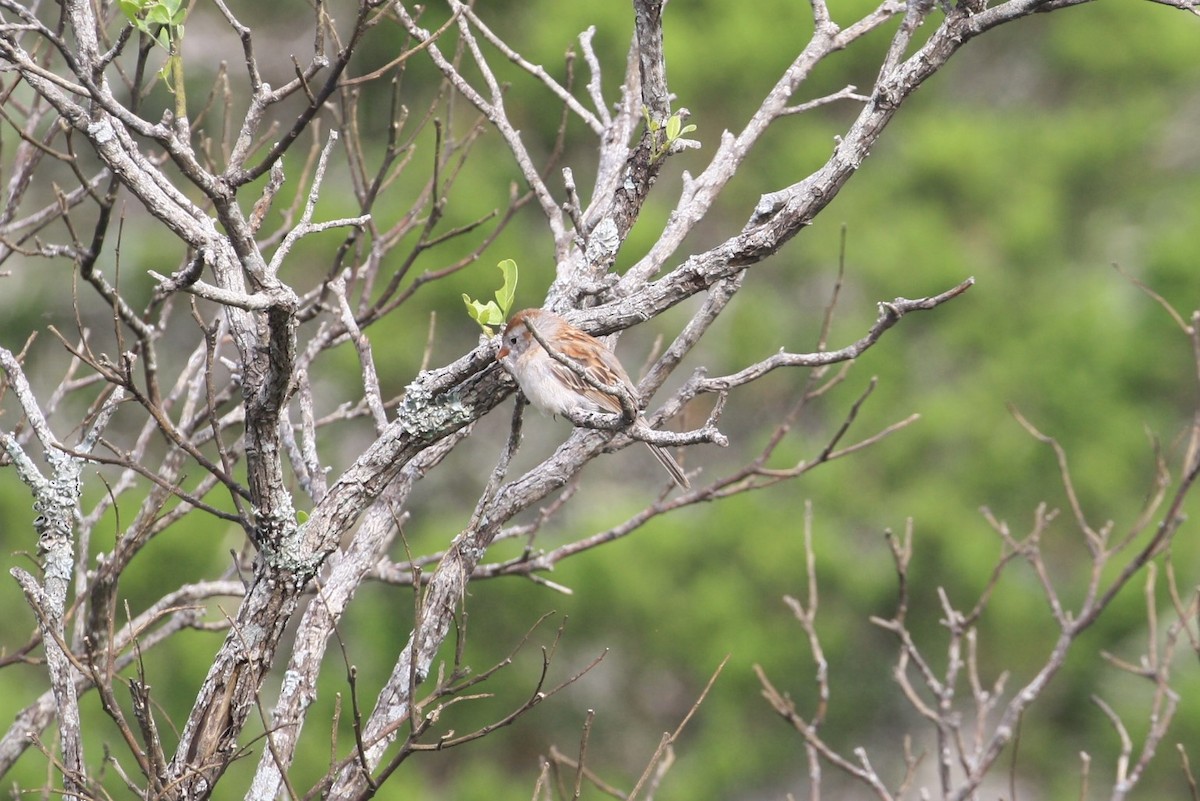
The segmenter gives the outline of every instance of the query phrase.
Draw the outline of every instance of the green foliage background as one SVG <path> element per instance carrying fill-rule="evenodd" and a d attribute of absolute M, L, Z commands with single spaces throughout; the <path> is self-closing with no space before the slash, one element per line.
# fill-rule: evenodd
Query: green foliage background
<path fill-rule="evenodd" d="M 894 642 L 867 617 L 892 613 L 897 586 L 883 532 L 915 527 L 913 627 L 940 665 L 937 587 L 968 608 L 987 581 L 1001 546 L 978 510 L 985 505 L 1022 533 L 1040 501 L 1065 509 L 1045 542 L 1068 599 L 1077 603 L 1087 568 L 1051 453 L 1013 421 L 1011 406 L 1065 446 L 1089 522 L 1121 529 L 1135 520 L 1153 476 L 1155 443 L 1178 466 L 1181 434 L 1197 404 L 1188 340 L 1158 305 L 1111 267 L 1117 264 L 1186 314 L 1200 306 L 1200 147 L 1200 21 L 1147 3 L 1100 3 L 1021 21 L 970 44 L 905 106 L 872 156 L 824 214 L 776 257 L 753 269 L 747 287 L 689 364 L 725 373 L 780 349 L 811 350 L 836 275 L 842 227 L 846 232 L 845 283 L 830 344 L 840 346 L 864 333 L 880 300 L 933 294 L 973 274 L 978 285 L 946 308 L 907 319 L 854 367 L 844 384 L 807 412 L 781 450 L 791 460 L 814 456 L 874 375 L 879 385 L 851 431 L 865 436 L 916 411 L 922 420 L 876 447 L 790 484 L 655 521 L 631 537 L 565 563 L 551 578 L 575 592 L 567 597 L 516 579 L 471 585 L 467 654 L 476 670 L 500 659 L 544 611 L 557 612 L 532 638 L 543 645 L 560 619 L 568 618 L 552 681 L 606 652 L 600 667 L 511 728 L 465 749 L 421 756 L 400 771 L 381 798 L 529 798 L 541 756 L 553 746 L 574 754 L 587 709 L 596 710 L 587 762 L 613 784 L 630 789 L 665 730 L 674 729 L 723 658 L 730 660 L 680 745 L 658 799 L 771 798 L 804 794 L 803 746 L 758 696 L 757 663 L 809 713 L 815 704 L 812 661 L 782 596 L 805 594 L 802 534 L 805 502 L 812 500 L 823 637 L 834 691 L 825 735 L 843 750 L 865 745 L 885 777 L 899 779 L 898 750 L 905 730 L 927 734 L 893 683 Z M 680 173 L 703 169 L 723 129 L 738 129 L 808 34 L 806 9 L 782 0 L 752 4 L 674 0 L 666 12 L 669 80 L 705 147 L 673 158 L 621 257 L 627 267 L 652 244 L 676 196 Z M 1024 721 L 1015 762 L 1023 799 L 1078 797 L 1078 753 L 1092 754 L 1097 787 L 1110 783 L 1118 739 L 1088 695 L 1098 693 L 1125 714 L 1135 739 L 1143 735 L 1150 688 L 1104 664 L 1101 650 L 1135 661 L 1145 646 L 1143 601 L 1134 586 L 1083 641 L 1048 695 Z M 454 357 L 474 343 L 478 330 L 462 311 L 461 293 L 487 296 L 500 258 L 514 258 L 522 267 L 517 306 L 537 305 L 553 274 L 548 235 L 530 207 L 475 267 L 427 288 L 409 311 L 372 331 L 385 389 L 400 390 L 417 369 L 429 310 L 441 310 L 434 363 Z M 792 118 L 774 128 L 682 253 L 715 243 L 740 228 L 761 193 L 800 179 L 824 160 L 856 109 L 846 103 Z M 593 24 L 612 99 L 633 27 L 626 3 L 485 2 L 478 11 L 529 59 L 562 76 L 564 54 L 578 32 Z M 1032 574 L 1017 567 L 1002 580 L 979 632 L 985 683 L 1009 669 L 1008 692 L 1030 679 L 1056 635 Z M 440 547 L 462 528 L 507 426 L 507 405 L 447 464 L 447 481 L 420 489 L 408 538 L 415 551 Z M 651 465 L 632 450 L 593 463 L 580 498 L 537 542 L 542 548 L 616 524 L 651 499 Z M 383 681 L 408 632 L 411 591 L 377 586 L 363 592 L 343 629 L 365 699 Z M 237 535 L 196 518 L 156 545 L 122 584 L 135 611 L 186 572 L 198 578 L 222 566 Z M 781 372 L 732 396 L 724 421 L 732 449 L 692 448 L 686 459 L 712 476 L 752 454 L 800 392 L 804 375 Z M 1200 765 L 1200 683 L 1192 660 L 1175 671 L 1183 705 L 1139 798 L 1179 797 L 1186 791 L 1173 743 Z M 158 699 L 177 725 L 186 713 L 219 635 L 191 634 L 147 659 Z M 66 264 L 61 274 L 0 297 L 2 344 L 16 350 L 30 329 L 73 320 Z M 531 647 L 486 687 L 495 698 L 456 706 L 444 724 L 463 732 L 511 708 L 531 689 L 541 657 Z M 474 158 L 449 201 L 447 226 L 500 205 L 517 173 L 501 158 Z M 534 151 L 550 152 L 561 110 L 512 67 L 506 105 Z M 348 692 L 344 668 L 334 659 L 293 780 L 303 788 L 325 771 L 333 694 Z M 851 83 L 868 88 L 887 37 L 878 35 L 823 65 L 801 100 Z M 9 471 L 0 476 L 4 550 L 15 564 L 34 546 L 27 492 Z M 0 671 L 0 719 L 7 720 L 45 687 L 40 666 Z M 33 621 L 12 582 L 0 588 L 0 635 L 9 650 L 25 640 Z M 1170 555 L 1186 590 L 1197 582 L 1198 531 L 1187 524 Z M 531 416 L 521 464 L 530 464 L 566 432 L 563 424 Z M 140 242 L 123 252 L 123 286 L 146 292 L 153 243 Z M 593 169 L 592 140 L 574 123 L 566 157 L 583 187 Z M 639 365 L 655 332 L 638 329 L 621 341 L 626 364 Z M 415 98 L 432 92 L 432 73 L 415 62 L 405 80 Z M 37 787 L 44 769 L 30 753 L 16 782 Z M 184 42 L 188 81 L 212 80 Z M 865 3 L 832 3 L 835 19 L 849 20 Z M 685 317 L 681 310 L 655 322 L 669 336 Z M 347 351 L 340 379 L 352 383 L 358 367 Z M 227 782 L 252 772 L 256 757 L 235 765 Z M 379 36 L 371 44 L 386 61 L 396 44 Z M 102 720 L 94 696 L 87 697 L 87 714 Z M 833 798 L 842 779 L 827 769 Z M 340 749 L 350 744 L 345 713 Z M 332 192 L 322 206 L 337 215 Z"/>

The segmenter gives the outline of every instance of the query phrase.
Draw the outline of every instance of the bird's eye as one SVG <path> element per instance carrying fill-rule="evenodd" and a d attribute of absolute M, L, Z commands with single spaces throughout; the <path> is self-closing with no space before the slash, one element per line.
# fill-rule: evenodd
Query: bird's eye
<path fill-rule="evenodd" d="M 511 334 L 507 340 L 509 345 L 514 347 L 517 343 L 517 337 L 515 334 Z"/>

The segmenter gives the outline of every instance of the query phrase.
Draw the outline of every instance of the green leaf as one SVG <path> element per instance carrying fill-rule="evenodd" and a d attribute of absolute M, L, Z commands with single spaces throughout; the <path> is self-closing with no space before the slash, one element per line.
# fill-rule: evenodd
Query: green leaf
<path fill-rule="evenodd" d="M 668 117 L 666 128 L 666 134 L 668 141 L 673 141 L 679 137 L 682 124 L 682 118 L 677 114 Z"/>
<path fill-rule="evenodd" d="M 152 37 L 160 46 L 169 51 L 183 36 L 183 23 L 186 17 L 187 8 L 183 0 L 118 0 L 120 9 L 133 27 L 141 33 Z"/>
<path fill-rule="evenodd" d="M 518 269 L 515 261 L 511 259 L 506 259 L 498 263 L 497 267 L 501 270 L 504 282 L 502 287 L 496 291 L 495 296 L 503 319 L 507 319 L 508 314 L 512 307 L 518 280 Z"/>
<path fill-rule="evenodd" d="M 506 320 L 514 299 L 518 277 L 518 269 L 514 260 L 506 259 L 496 265 L 502 272 L 504 279 L 502 287 L 494 293 L 496 300 L 485 303 L 473 299 L 464 292 L 462 297 L 471 318 L 477 322 L 488 336 L 494 334 L 490 326 L 503 324 Z"/>
<path fill-rule="evenodd" d="M 653 134 L 657 132 L 660 126 L 656 119 L 652 119 L 648 106 L 643 106 L 643 112 L 644 120 L 648 130 Z"/>
<path fill-rule="evenodd" d="M 493 300 L 485 304 L 470 298 L 467 294 L 463 293 L 462 297 L 471 318 L 477 322 L 489 337 L 493 334 L 491 326 L 501 324 L 504 320 L 504 315 Z"/>

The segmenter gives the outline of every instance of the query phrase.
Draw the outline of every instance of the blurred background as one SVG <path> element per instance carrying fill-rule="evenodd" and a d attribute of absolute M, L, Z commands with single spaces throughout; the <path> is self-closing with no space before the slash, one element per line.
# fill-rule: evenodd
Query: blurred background
<path fill-rule="evenodd" d="M 756 664 L 809 715 L 816 704 L 812 654 L 782 596 L 805 596 L 803 512 L 811 501 L 822 636 L 832 692 L 824 735 L 844 753 L 866 746 L 883 778 L 899 782 L 904 736 L 933 770 L 931 731 L 904 700 L 892 677 L 896 641 L 868 619 L 894 613 L 898 583 L 884 532 L 914 528 L 910 624 L 937 669 L 946 663 L 938 587 L 961 609 L 974 606 L 1002 551 L 982 506 L 1023 534 L 1040 502 L 1064 510 L 1042 541 L 1066 605 L 1078 606 L 1088 574 L 1087 553 L 1069 512 L 1054 454 L 1015 422 L 1013 408 L 1064 446 L 1088 522 L 1123 533 L 1137 518 L 1154 478 L 1156 449 L 1175 472 L 1197 402 L 1196 369 L 1187 335 L 1132 279 L 1141 280 L 1187 317 L 1200 303 L 1200 20 L 1150 3 L 1096 3 L 1020 21 L 973 41 L 907 102 L 863 167 L 819 218 L 776 256 L 753 268 L 739 297 L 679 372 L 730 373 L 777 350 L 812 351 L 837 275 L 844 230 L 844 280 L 829 345 L 841 348 L 868 330 L 880 300 L 935 294 L 973 275 L 977 285 L 951 305 L 906 318 L 852 368 L 844 382 L 807 409 L 772 462 L 782 468 L 818 454 L 873 377 L 879 383 L 849 432 L 853 441 L 917 412 L 921 420 L 867 450 L 778 487 L 656 519 L 629 537 L 566 562 L 551 576 L 570 596 L 516 578 L 471 584 L 466 659 L 477 672 L 500 660 L 544 613 L 554 613 L 510 666 L 481 688 L 494 696 L 454 707 L 443 724 L 462 733 L 506 713 L 531 692 L 554 629 L 567 620 L 550 675 L 554 684 L 604 652 L 600 666 L 509 728 L 462 749 L 416 756 L 385 786 L 380 798 L 526 799 L 551 748 L 575 755 L 587 710 L 596 710 L 586 758 L 591 769 L 627 792 L 665 732 L 677 726 L 723 658 L 729 662 L 687 729 L 658 799 L 765 799 L 807 794 L 803 741 L 762 701 Z M 811 33 L 811 17 L 803 3 L 673 0 L 665 14 L 668 78 L 703 147 L 672 158 L 621 255 L 620 269 L 633 263 L 653 244 L 676 199 L 683 171 L 702 171 L 724 130 L 738 131 Z M 1146 613 L 1139 579 L 1080 642 L 1053 686 L 1022 722 L 1018 748 L 1005 756 L 1021 799 L 1080 798 L 1080 752 L 1092 755 L 1092 797 L 1108 796 L 1121 743 L 1091 694 L 1119 710 L 1140 747 L 1153 687 L 1106 664 L 1101 651 L 1136 662 L 1147 646 Z M 431 364 L 443 364 L 474 346 L 479 332 L 462 311 L 460 294 L 489 297 L 503 257 L 520 263 L 519 307 L 539 305 L 553 275 L 551 242 L 536 207 L 528 206 L 474 266 L 425 287 L 390 319 L 370 330 L 386 396 L 396 396 L 418 371 L 432 310 L 439 314 Z M 761 194 L 799 180 L 823 163 L 858 108 L 843 102 L 776 124 L 672 264 L 739 231 Z M 624 3 L 479 0 L 477 12 L 525 57 L 559 77 L 578 33 L 593 24 L 608 100 L 615 101 L 633 26 Z M 978 627 L 982 680 L 1016 690 L 1042 665 L 1057 633 L 1033 572 L 1018 564 L 1002 578 Z M 509 428 L 507 402 L 415 494 L 406 538 L 414 554 L 441 549 L 464 526 Z M 0 345 L 16 351 L 33 329 L 42 332 L 27 364 L 41 390 L 57 384 L 66 360 L 46 328 L 75 329 L 69 264 L 57 271 L 21 269 L 0 280 Z M 653 500 L 658 467 L 638 448 L 589 464 L 579 496 L 539 534 L 534 547 L 549 548 L 616 525 Z M 240 532 L 194 515 L 136 561 L 121 588 L 135 612 L 187 576 L 214 576 L 242 544 Z M 686 464 L 713 478 L 752 458 L 804 388 L 804 371 L 779 371 L 732 396 L 721 424 L 733 445 L 687 449 Z M 341 628 L 364 698 L 383 682 L 408 635 L 412 590 L 375 584 L 364 587 Z M 1182 706 L 1137 797 L 1183 797 L 1188 791 L 1175 743 L 1200 763 L 1200 673 L 1193 655 L 1180 660 L 1174 678 Z M 169 643 L 147 664 L 163 719 L 181 723 L 222 635 L 191 632 Z M 449 197 L 446 225 L 463 224 L 503 204 L 518 174 L 487 132 Z M 346 670 L 334 648 L 292 783 L 306 788 L 327 770 L 331 711 L 342 694 L 341 754 L 350 746 Z M 552 152 L 561 110 L 533 80 L 497 57 L 513 122 L 536 155 Z M 868 92 L 894 24 L 823 63 L 797 102 L 853 85 Z M 179 244 L 160 230 L 123 239 L 119 280 L 137 305 L 153 288 L 144 271 L 177 269 Z M 198 6 L 183 46 L 194 99 L 215 81 L 217 54 L 237 64 L 237 42 Z M 29 493 L 10 470 L 0 473 L 0 545 L 10 565 L 28 563 L 35 544 Z M 689 305 L 623 336 L 617 349 L 631 371 L 688 319 Z M 7 721 L 46 687 L 43 666 L 14 666 L 0 672 L 0 721 Z M 27 640 L 34 621 L 14 582 L 0 582 L 0 637 L 9 651 Z M 288 46 L 306 52 L 305 17 L 248 9 L 243 21 L 276 32 L 282 73 Z M 567 424 L 527 413 L 526 440 L 514 468 L 531 467 L 567 435 Z M 1185 595 L 1200 581 L 1200 536 L 1188 523 L 1168 554 Z M 323 273 L 341 234 L 308 239 L 284 277 L 299 284 Z M 561 161 L 586 187 L 595 165 L 593 137 L 572 121 Z M 346 347 L 319 378 L 337 400 L 358 382 L 356 356 Z M 433 70 L 417 58 L 404 76 L 404 101 L 419 109 L 437 87 Z M 371 438 L 366 429 L 326 443 L 336 475 Z M 382 138 L 391 105 L 384 99 L 364 105 L 363 131 Z M 45 762 L 31 751 L 8 784 L 44 784 Z M 78 314 L 103 332 L 111 315 L 97 297 L 84 294 Z M 403 208 L 427 173 L 417 171 L 381 202 Z M 451 242 L 418 265 L 434 270 L 473 245 Z M 381 64 L 395 54 L 398 41 L 379 31 L 368 43 Z M 832 0 L 834 20 L 849 22 L 870 5 Z M 841 776 L 826 768 L 828 798 L 850 791 Z M 320 214 L 342 214 L 335 191 L 326 191 Z M 98 701 L 89 695 L 83 705 L 102 730 Z M 522 543 L 507 543 L 489 561 L 513 557 Z M 1169 599 L 1160 584 L 1155 601 L 1169 620 Z M 251 775 L 257 756 L 231 768 Z M 588 75 L 576 59 L 578 95 Z"/>

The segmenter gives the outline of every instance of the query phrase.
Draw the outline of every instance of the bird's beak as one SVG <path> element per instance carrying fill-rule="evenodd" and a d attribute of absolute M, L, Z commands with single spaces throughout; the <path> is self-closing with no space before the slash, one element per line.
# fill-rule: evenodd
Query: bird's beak
<path fill-rule="evenodd" d="M 502 346 L 497 354 L 497 361 L 501 361 L 507 357 L 510 353 L 510 349 L 506 346 Z"/>

